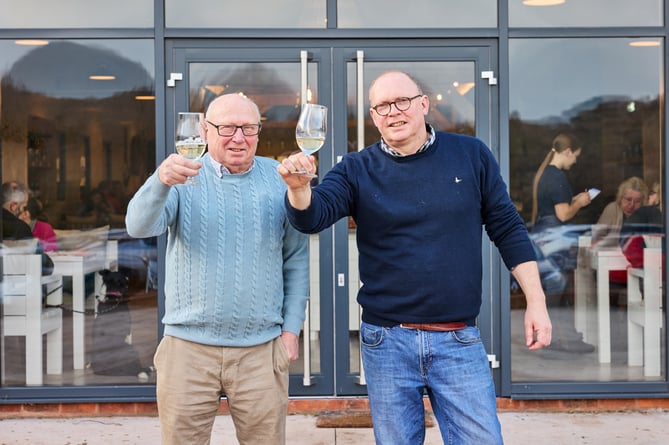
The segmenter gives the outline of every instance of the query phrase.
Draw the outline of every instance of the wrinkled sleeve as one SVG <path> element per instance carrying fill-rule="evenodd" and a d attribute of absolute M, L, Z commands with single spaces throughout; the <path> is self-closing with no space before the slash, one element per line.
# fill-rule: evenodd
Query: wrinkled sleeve
<path fill-rule="evenodd" d="M 299 335 L 305 316 L 306 304 L 309 293 L 309 263 L 308 236 L 299 232 L 286 221 L 285 226 L 285 233 L 283 245 L 283 280 L 284 284 L 283 323 L 282 330 Z"/>
<path fill-rule="evenodd" d="M 126 229 L 129 235 L 136 238 L 146 238 L 163 234 L 175 219 L 178 199 L 178 194 L 175 188 L 163 184 L 158 178 L 156 171 L 140 188 L 129 202 L 125 220 L 126 224 Z"/>

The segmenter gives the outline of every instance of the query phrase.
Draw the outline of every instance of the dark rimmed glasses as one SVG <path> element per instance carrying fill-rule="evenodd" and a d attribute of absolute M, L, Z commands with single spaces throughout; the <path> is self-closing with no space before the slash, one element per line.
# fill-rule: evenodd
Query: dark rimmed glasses
<path fill-rule="evenodd" d="M 206 122 L 213 126 L 217 131 L 218 135 L 224 137 L 228 137 L 232 136 L 236 133 L 237 129 L 241 129 L 243 136 L 253 136 L 258 135 L 261 129 L 261 124 L 231 125 L 217 125 L 207 120 Z"/>
<path fill-rule="evenodd" d="M 405 111 L 409 109 L 413 100 L 423 96 L 423 94 L 419 94 L 413 97 L 402 97 L 398 98 L 394 101 L 390 102 L 384 102 L 371 107 L 378 115 L 382 116 L 386 116 L 390 113 L 392 104 L 394 105 L 398 111 Z"/>

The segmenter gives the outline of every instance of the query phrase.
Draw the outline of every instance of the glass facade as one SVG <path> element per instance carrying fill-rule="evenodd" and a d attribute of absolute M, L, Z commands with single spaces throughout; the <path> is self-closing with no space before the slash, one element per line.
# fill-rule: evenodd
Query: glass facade
<path fill-rule="evenodd" d="M 509 0 L 509 26 L 514 27 L 528 27 L 532 28 L 551 27 L 622 27 L 663 26 L 664 1 L 660 0 L 638 0 L 634 2 L 623 0 L 588 0 L 584 1 L 560 0 Z"/>
<path fill-rule="evenodd" d="M 246 0 L 242 6 L 238 1 L 230 0 L 219 1 L 215 0 L 165 0 L 165 12 L 166 28 L 230 28 L 234 29 L 245 28 L 327 28 L 326 7 L 326 0 L 284 0 L 269 2 L 262 0 Z"/>
<path fill-rule="evenodd" d="M 46 2 L 39 0 L 27 0 L 23 1 L 9 0 L 0 0 L 0 29 L 51 28 L 141 28 L 152 27 L 154 23 L 154 0 L 119 0 L 115 2 L 78 0 L 63 0 L 56 2 Z"/>
<path fill-rule="evenodd" d="M 328 105 L 332 119 L 327 141 L 317 156 L 321 176 L 344 155 L 380 138 L 369 117 L 368 82 L 387 69 L 407 70 L 417 78 L 431 102 L 427 120 L 439 130 L 470 134 L 484 139 L 499 160 L 511 196 L 533 239 L 557 340 L 566 330 L 572 333 L 569 344 L 531 353 L 524 345 L 523 320 L 524 296 L 492 247 L 484 245 L 484 302 L 479 322 L 490 357 L 499 395 L 521 398 L 602 396 L 667 395 L 666 321 L 664 283 L 666 156 L 666 1 L 534 0 L 416 1 L 409 7 L 397 1 L 299 0 L 232 2 L 169 0 L 104 3 L 73 0 L 54 2 L 0 0 L 0 162 L 2 182 L 21 181 L 38 203 L 37 219 L 54 227 L 57 245 L 48 251 L 54 273 L 40 278 L 37 291 L 30 286 L 35 277 L 18 261 L 35 246 L 3 239 L 2 330 L 0 337 L 0 399 L 50 401 L 57 397 L 105 401 L 113 397 L 105 388 L 129 389 L 124 398 L 147 397 L 156 381 L 151 362 L 162 332 L 162 240 L 129 238 L 124 227 L 125 204 L 163 158 L 174 151 L 171 141 L 176 111 L 203 111 L 214 97 L 229 92 L 242 92 L 258 102 L 264 120 L 258 154 L 280 160 L 295 149 L 294 128 L 302 98 Z M 357 334 L 359 323 L 356 227 L 352 221 L 340 221 L 334 228 L 310 237 L 311 295 L 298 361 L 291 365 L 291 396 L 345 396 L 366 394 Z M 535 187 L 544 159 L 565 178 L 573 195 L 595 188 L 600 192 L 555 230 L 540 230 L 533 215 Z M 569 147 L 576 162 L 566 167 L 551 150 L 556 136 L 573 135 L 579 147 Z M 104 300 L 113 280 L 104 270 L 120 272 L 127 298 Z M 631 218 L 640 207 L 660 215 L 659 222 Z M 27 319 L 39 320 L 39 340 L 24 327 Z"/>
<path fill-rule="evenodd" d="M 6 328 L 25 323 L 27 329 L 7 332 L 3 342 L 4 386 L 36 385 L 30 377 L 30 335 L 45 311 L 59 311 L 62 347 L 62 367 L 46 373 L 40 380 L 44 385 L 146 384 L 153 380 L 149 370 L 157 338 L 157 259 L 155 239 L 138 240 L 130 238 L 125 231 L 124 213 L 128 200 L 155 167 L 155 89 L 152 40 L 48 40 L 39 45 L 26 45 L 13 40 L 0 40 L 0 120 L 2 124 L 2 180 L 23 182 L 37 204 L 30 217 L 54 228 L 55 240 L 42 239 L 42 243 L 53 263 L 53 275 L 62 276 L 62 296 L 49 308 L 48 300 L 41 312 L 31 313 L 21 305 L 23 300 L 41 296 L 12 294 L 12 277 L 4 277 L 4 323 Z M 101 275 L 104 270 L 121 271 L 123 278 L 122 300 L 104 299 L 114 286 Z M 3 254 L 5 268 L 23 252 L 6 239 Z M 3 226 L 9 225 L 3 213 Z"/>
<path fill-rule="evenodd" d="M 576 39 L 512 39 L 509 44 L 510 88 L 510 194 L 528 225 L 539 254 L 542 278 L 554 327 L 554 348 L 531 355 L 522 344 L 522 294 L 512 285 L 511 300 L 512 377 L 514 381 L 624 381 L 665 379 L 664 366 L 650 373 L 645 367 L 631 364 L 629 358 L 634 324 L 627 269 L 632 266 L 625 248 L 625 227 L 633 221 L 634 208 L 647 204 L 650 188 L 663 182 L 665 163 L 663 133 L 663 42 L 657 39 L 596 38 Z M 563 166 L 556 157 L 551 163 L 564 172 L 574 195 L 594 187 L 602 192 L 564 224 L 548 230 L 532 225 L 533 183 L 540 164 L 551 151 L 553 141 L 559 134 L 573 134 L 582 150 L 574 166 Z M 651 309 L 656 320 L 664 319 L 660 304 Z M 652 230 L 662 237 L 666 230 L 662 224 Z M 569 361 L 570 367 L 564 368 L 554 363 Z M 614 208 L 620 218 L 608 217 Z M 659 343 L 652 353 L 660 357 Z M 660 202 L 651 209 L 661 212 Z M 651 230 L 647 222 L 642 230 Z M 553 63 L 560 60 L 559 70 Z M 657 340 L 661 334 L 657 325 Z"/>
<path fill-rule="evenodd" d="M 406 2 L 398 1 L 369 0 L 364 2 L 353 0 L 337 0 L 337 22 L 339 28 L 384 28 L 388 29 L 399 28 L 478 28 L 495 27 L 497 23 L 497 2 L 493 0 L 471 0 L 464 2 L 457 0 L 445 0 L 437 2 L 428 0 L 413 1 L 408 9 Z"/>

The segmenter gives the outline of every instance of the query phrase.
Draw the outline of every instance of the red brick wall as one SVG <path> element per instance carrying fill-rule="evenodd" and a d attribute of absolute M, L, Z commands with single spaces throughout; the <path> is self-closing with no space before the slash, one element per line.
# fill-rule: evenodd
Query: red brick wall
<path fill-rule="evenodd" d="M 0 404 L 0 418 L 37 417 L 59 417 L 68 418 L 75 417 L 116 416 L 157 416 L 156 403 L 87 403 L 57 404 Z M 669 399 L 604 399 L 582 400 L 514 400 L 506 398 L 499 398 L 498 403 L 498 411 L 562 411 L 571 412 L 580 411 L 587 412 L 662 409 L 669 409 Z M 289 405 L 289 414 L 317 414 L 324 411 L 368 411 L 368 402 L 366 398 L 352 397 L 353 398 L 291 399 Z M 226 401 L 221 401 L 220 413 L 227 413 L 228 409 Z M 429 410 L 429 402 L 426 398 L 426 405 Z"/>

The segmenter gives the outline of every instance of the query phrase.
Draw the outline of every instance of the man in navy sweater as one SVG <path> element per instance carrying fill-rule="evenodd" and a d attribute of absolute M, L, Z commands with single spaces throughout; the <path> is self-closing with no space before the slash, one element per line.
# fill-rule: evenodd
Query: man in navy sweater
<path fill-rule="evenodd" d="M 360 337 L 376 444 L 421 444 L 425 436 L 423 394 L 426 390 L 445 443 L 503 443 L 496 411 L 496 399 L 486 353 L 475 320 L 479 313 L 482 296 L 482 225 L 498 248 L 502 258 L 526 294 L 525 335 L 527 348 L 535 350 L 550 344 L 552 330 L 533 250 L 524 224 L 511 201 L 494 156 L 481 140 L 467 136 L 438 132 L 425 122 L 430 100 L 407 73 L 390 70 L 373 81 L 369 90 L 370 114 L 383 139 L 359 152 L 349 153 L 312 189 L 307 176 L 291 174 L 299 170 L 315 171 L 314 159 L 298 153 L 284 160 L 277 170 L 288 186 L 286 202 L 290 222 L 300 231 L 316 234 L 347 215 L 356 221 L 361 287 L 357 298 L 363 309 Z"/>

